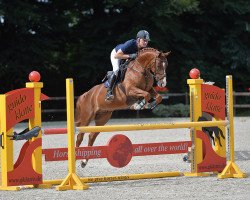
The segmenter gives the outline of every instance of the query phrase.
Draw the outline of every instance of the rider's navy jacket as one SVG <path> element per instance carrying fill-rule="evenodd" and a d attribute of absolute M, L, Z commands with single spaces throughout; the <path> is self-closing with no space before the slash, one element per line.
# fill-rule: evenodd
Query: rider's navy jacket
<path fill-rule="evenodd" d="M 137 52 L 138 50 L 137 43 L 135 39 L 132 39 L 127 41 L 123 44 L 120 44 L 115 47 L 116 53 L 120 48 L 124 54 L 132 54 Z"/>

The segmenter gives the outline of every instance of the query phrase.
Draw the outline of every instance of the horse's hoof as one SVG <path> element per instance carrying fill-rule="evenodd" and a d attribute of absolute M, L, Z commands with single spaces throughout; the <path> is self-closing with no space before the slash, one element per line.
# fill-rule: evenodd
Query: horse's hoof
<path fill-rule="evenodd" d="M 191 163 L 190 159 L 188 155 L 186 155 L 183 157 L 183 161 L 187 163 Z"/>
<path fill-rule="evenodd" d="M 183 158 L 184 163 L 185 162 L 188 162 L 188 156 L 186 154 Z"/>
<path fill-rule="evenodd" d="M 86 162 L 82 161 L 81 162 L 81 166 L 83 169 L 86 165 Z"/>

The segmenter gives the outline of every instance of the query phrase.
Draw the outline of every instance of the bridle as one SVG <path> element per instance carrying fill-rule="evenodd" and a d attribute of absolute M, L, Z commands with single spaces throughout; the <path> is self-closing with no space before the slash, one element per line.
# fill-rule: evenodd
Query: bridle
<path fill-rule="evenodd" d="M 159 81 L 165 78 L 166 77 L 166 73 L 164 72 L 160 74 L 159 71 L 160 71 L 156 64 L 157 64 L 157 61 L 162 62 L 166 62 L 166 59 L 161 59 L 158 57 L 160 53 L 156 55 L 150 62 L 147 66 L 143 67 L 139 61 L 138 62 L 138 57 L 136 58 L 134 64 L 129 68 L 133 69 L 133 70 L 138 72 L 144 74 L 144 73 L 134 68 L 133 67 L 135 63 L 135 62 L 139 63 L 139 66 L 144 70 L 146 70 L 146 72 L 150 73 L 156 81 Z M 156 68 L 155 69 L 155 71 L 152 70 L 152 67 Z M 160 75 L 160 79 L 159 76 L 158 79 L 156 75 Z"/>
<path fill-rule="evenodd" d="M 166 59 L 161 59 L 157 56 L 160 56 L 158 55 L 153 59 L 152 59 L 151 63 L 148 65 L 149 69 L 153 69 L 151 67 L 152 67 L 152 65 L 156 67 L 154 67 L 155 69 L 154 73 L 153 70 L 149 70 L 152 71 L 153 74 L 152 74 L 156 81 L 159 81 L 165 78 L 166 77 L 166 73 L 165 72 L 161 73 L 160 72 L 159 68 L 157 66 L 157 60 L 160 64 L 160 62 L 164 63 L 162 62 L 166 62 Z M 156 76 L 158 73 L 159 77 L 157 78 Z"/>

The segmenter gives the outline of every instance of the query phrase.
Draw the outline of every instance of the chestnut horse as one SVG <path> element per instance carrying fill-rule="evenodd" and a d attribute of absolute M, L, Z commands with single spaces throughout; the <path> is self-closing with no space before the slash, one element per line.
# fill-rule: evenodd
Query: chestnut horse
<path fill-rule="evenodd" d="M 167 57 L 170 52 L 164 53 L 152 48 L 144 48 L 138 52 L 138 55 L 136 59 L 131 61 L 128 65 L 124 80 L 114 88 L 114 99 L 111 101 L 105 101 L 105 97 L 107 90 L 104 84 L 100 84 L 95 86 L 87 92 L 86 92 L 79 97 L 76 104 L 76 127 L 87 126 L 94 120 L 96 126 L 101 126 L 106 124 L 111 117 L 113 111 L 115 110 L 132 108 L 137 109 L 142 109 L 146 104 L 148 108 L 153 108 L 162 101 L 162 97 L 153 89 L 154 77 L 158 86 L 162 87 L 166 86 L 166 68 L 168 64 Z M 89 133 L 88 146 L 92 146 L 99 132 Z M 82 142 L 85 133 L 78 133 L 77 137 L 76 146 L 79 147 Z M 81 166 L 84 168 L 88 160 L 81 162 Z M 149 103 L 148 102 L 153 99 L 153 102 Z M 139 101 L 139 105 L 135 103 Z"/>

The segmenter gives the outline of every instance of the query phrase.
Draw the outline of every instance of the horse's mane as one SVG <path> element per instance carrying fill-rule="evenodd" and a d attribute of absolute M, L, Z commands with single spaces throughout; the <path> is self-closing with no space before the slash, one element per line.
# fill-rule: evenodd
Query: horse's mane
<path fill-rule="evenodd" d="M 158 52 L 158 50 L 154 48 L 146 47 L 148 48 L 144 48 L 142 49 L 138 52 L 139 54 L 150 51 L 157 52 Z"/>

